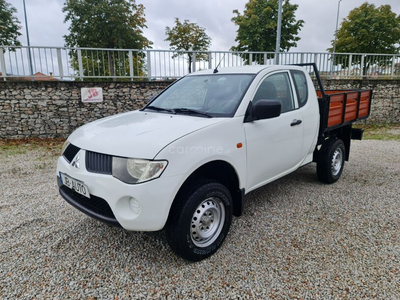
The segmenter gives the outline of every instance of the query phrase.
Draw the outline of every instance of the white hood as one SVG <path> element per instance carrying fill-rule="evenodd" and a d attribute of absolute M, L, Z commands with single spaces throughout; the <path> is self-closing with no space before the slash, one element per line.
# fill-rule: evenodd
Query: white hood
<path fill-rule="evenodd" d="M 106 154 L 117 156 L 149 159 L 153 159 L 161 149 L 172 142 L 186 135 L 203 128 L 218 123 L 224 119 L 218 118 L 207 118 L 184 115 L 174 115 L 162 113 L 138 111 L 134 111 L 101 119 L 82 126 L 72 133 L 68 139 L 73 144 L 83 149 Z"/>

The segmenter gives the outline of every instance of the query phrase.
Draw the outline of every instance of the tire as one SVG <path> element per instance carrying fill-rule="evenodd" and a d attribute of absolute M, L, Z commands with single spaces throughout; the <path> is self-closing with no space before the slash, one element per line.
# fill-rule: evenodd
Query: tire
<path fill-rule="evenodd" d="M 223 243 L 228 233 L 232 220 L 232 199 L 230 193 L 226 187 L 219 183 L 212 181 L 207 181 L 196 185 L 180 198 L 172 208 L 170 214 L 166 228 L 166 235 L 167 241 L 172 250 L 179 256 L 190 261 L 200 261 L 214 254 L 220 247 Z"/>
<path fill-rule="evenodd" d="M 318 178 L 321 182 L 330 184 L 336 182 L 340 177 L 342 173 L 344 167 L 345 159 L 345 147 L 343 141 L 339 139 L 327 139 L 323 144 L 318 154 L 317 168 L 317 172 Z"/>

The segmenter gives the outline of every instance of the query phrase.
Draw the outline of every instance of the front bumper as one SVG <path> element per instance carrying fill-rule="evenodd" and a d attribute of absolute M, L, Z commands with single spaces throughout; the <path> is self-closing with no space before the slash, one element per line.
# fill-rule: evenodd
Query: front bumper
<path fill-rule="evenodd" d="M 94 218 L 113 226 L 120 226 L 127 230 L 138 231 L 154 231 L 161 230 L 164 226 L 167 220 L 170 208 L 179 188 L 184 180 L 183 176 L 161 176 L 160 178 L 143 183 L 134 185 L 124 183 L 110 175 L 106 175 L 88 172 L 85 167 L 85 150 L 80 150 L 77 155 L 79 154 L 81 163 L 79 168 L 73 167 L 64 157 L 59 157 L 57 164 L 57 181 L 59 185 L 59 192 L 64 199 L 73 206 L 88 215 Z M 91 197 L 90 199 L 80 195 L 62 184 L 60 177 L 60 173 L 64 173 L 74 178 L 83 182 L 88 186 Z M 130 204 L 130 198 L 134 198 L 139 205 L 133 208 Z"/>
<path fill-rule="evenodd" d="M 109 225 L 117 227 L 121 227 L 121 226 L 116 219 L 113 212 L 108 204 L 104 199 L 91 195 L 91 199 L 88 198 L 79 194 L 62 184 L 59 176 L 57 176 L 57 184 L 59 188 L 59 192 L 62 197 L 70 204 L 82 212 L 92 217 Z"/>

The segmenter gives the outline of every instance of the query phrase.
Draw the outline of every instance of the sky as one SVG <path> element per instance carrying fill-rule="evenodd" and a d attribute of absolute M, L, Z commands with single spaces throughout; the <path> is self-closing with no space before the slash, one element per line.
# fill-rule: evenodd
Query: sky
<path fill-rule="evenodd" d="M 205 28 L 207 33 L 212 39 L 210 50 L 219 51 L 226 51 L 236 44 L 235 40 L 237 28 L 231 20 L 234 15 L 232 11 L 237 8 L 242 14 L 247 0 L 136 0 L 144 5 L 148 28 L 144 30 L 144 35 L 153 42 L 153 49 L 169 49 L 169 44 L 165 41 L 165 27 L 174 25 L 176 16 L 182 20 L 187 19 Z M 292 3 L 299 5 L 296 15 L 296 19 L 303 19 L 305 23 L 299 34 L 301 39 L 296 48 L 291 48 L 290 52 L 325 52 L 334 36 L 338 6 L 338 0 L 291 0 Z M 68 24 L 64 23 L 65 14 L 61 11 L 65 0 L 25 0 L 26 4 L 30 42 L 31 46 L 64 46 L 63 35 L 68 34 Z M 22 25 L 20 41 L 23 45 L 27 45 L 23 9 L 23 0 L 6 0 L 18 10 L 17 16 Z M 342 0 L 340 4 L 339 23 L 345 18 L 352 9 L 361 5 L 366 0 Z M 390 4 L 396 14 L 400 15 L 400 0 L 371 0 L 367 2 L 377 5 Z"/>

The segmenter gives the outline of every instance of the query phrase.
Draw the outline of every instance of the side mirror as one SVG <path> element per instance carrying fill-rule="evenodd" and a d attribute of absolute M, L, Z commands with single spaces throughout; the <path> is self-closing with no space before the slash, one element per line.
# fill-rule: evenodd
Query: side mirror
<path fill-rule="evenodd" d="M 253 118 L 256 120 L 268 119 L 273 118 L 280 116 L 281 110 L 281 104 L 279 101 L 275 100 L 259 100 L 253 107 Z"/>

